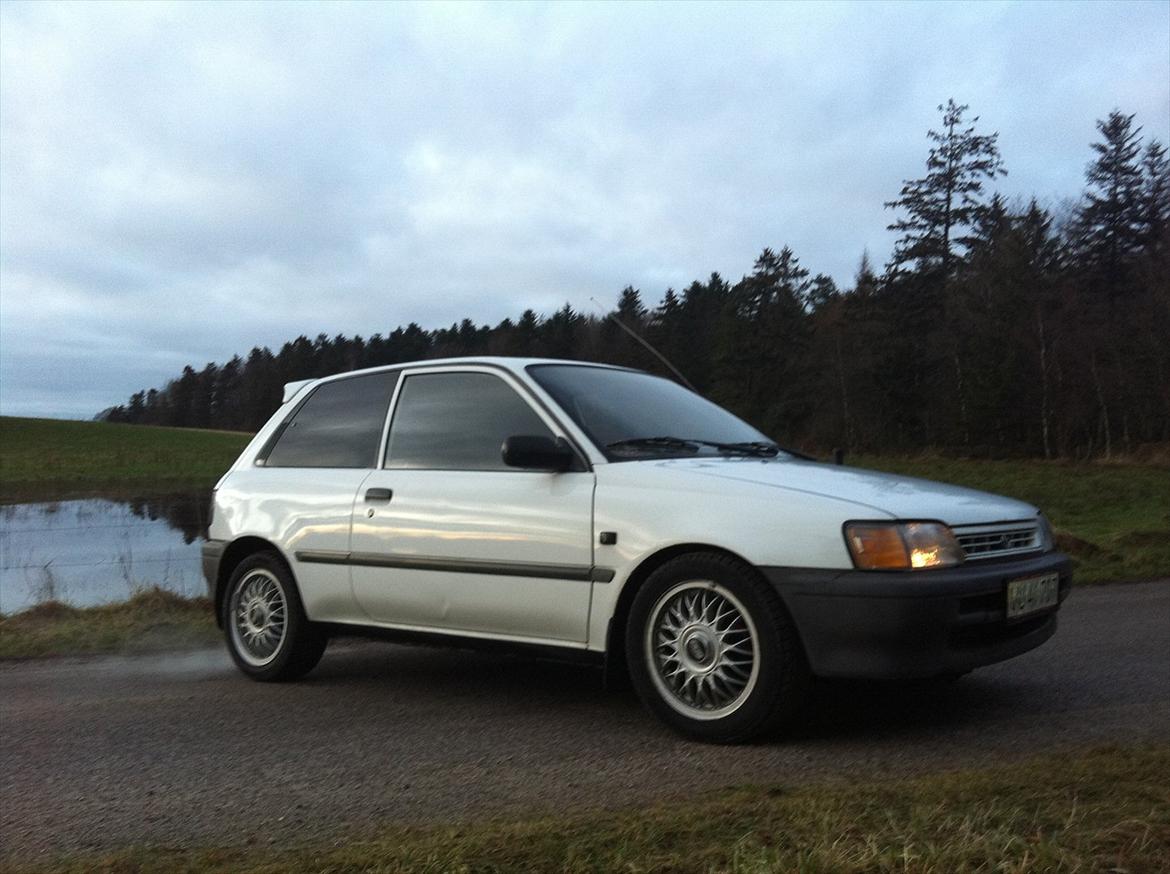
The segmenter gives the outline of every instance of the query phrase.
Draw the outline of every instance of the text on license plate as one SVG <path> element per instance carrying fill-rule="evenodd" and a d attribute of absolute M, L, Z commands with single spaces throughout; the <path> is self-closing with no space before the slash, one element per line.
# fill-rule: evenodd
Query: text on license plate
<path fill-rule="evenodd" d="M 1008 619 L 1020 617 L 1056 605 L 1059 597 L 1059 573 L 1054 572 L 1037 576 L 1009 581 L 1007 587 L 1007 607 L 1006 614 Z"/>

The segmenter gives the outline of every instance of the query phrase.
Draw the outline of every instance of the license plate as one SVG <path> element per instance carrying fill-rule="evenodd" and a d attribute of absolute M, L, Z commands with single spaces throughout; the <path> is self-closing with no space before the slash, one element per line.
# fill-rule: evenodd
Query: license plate
<path fill-rule="evenodd" d="M 1007 588 L 1007 609 L 1006 614 L 1008 619 L 1014 619 L 1057 605 L 1059 596 L 1059 574 L 1055 572 L 1037 576 L 1009 581 Z"/>

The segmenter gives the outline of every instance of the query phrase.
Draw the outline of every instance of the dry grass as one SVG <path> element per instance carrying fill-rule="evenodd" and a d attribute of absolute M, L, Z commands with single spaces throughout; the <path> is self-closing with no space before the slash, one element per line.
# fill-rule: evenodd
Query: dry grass
<path fill-rule="evenodd" d="M 146 652 L 187 649 L 218 643 L 220 637 L 215 625 L 210 602 L 204 598 L 187 599 L 159 588 L 149 588 L 136 594 L 126 602 L 95 607 L 80 608 L 50 600 L 8 617 L 0 617 L 0 658 L 20 658 L 124 652 Z"/>
<path fill-rule="evenodd" d="M 455 827 L 387 828 L 377 840 L 337 841 L 285 849 L 138 847 L 106 855 L 77 856 L 18 870 L 142 874 L 161 872 L 268 874 L 287 871 L 342 872 L 694 872 L 937 872 L 941 874 L 968 872 L 1098 871 L 1157 872 L 1170 867 L 1170 746 L 1096 751 L 1077 756 L 1047 757 L 1016 765 L 878 783 L 745 788 L 682 804 L 662 805 L 635 811 L 567 815 L 527 821 L 481 822 Z"/>

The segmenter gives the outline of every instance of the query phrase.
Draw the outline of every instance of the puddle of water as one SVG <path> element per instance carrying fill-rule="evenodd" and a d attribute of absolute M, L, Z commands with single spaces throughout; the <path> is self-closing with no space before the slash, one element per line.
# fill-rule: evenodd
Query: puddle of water
<path fill-rule="evenodd" d="M 124 600 L 140 589 L 157 586 L 188 597 L 205 594 L 206 587 L 202 577 L 200 544 L 205 540 L 210 497 L 209 493 L 154 496 L 127 500 L 99 498 L 42 503 L 15 504 L 0 507 L 0 612 L 10 614 L 51 598 L 79 606 L 87 606 Z"/>

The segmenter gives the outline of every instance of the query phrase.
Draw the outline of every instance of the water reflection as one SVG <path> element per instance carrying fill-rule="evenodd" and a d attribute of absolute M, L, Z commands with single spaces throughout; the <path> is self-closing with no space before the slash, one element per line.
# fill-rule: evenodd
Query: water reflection
<path fill-rule="evenodd" d="M 206 592 L 201 572 L 200 543 L 206 539 L 210 493 L 180 493 L 128 499 L 98 498 L 0 506 L 0 613 L 16 612 L 41 601 L 55 599 L 82 606 L 125 600 L 137 590 L 155 585 L 189 597 Z"/>

